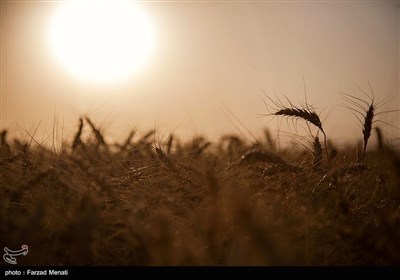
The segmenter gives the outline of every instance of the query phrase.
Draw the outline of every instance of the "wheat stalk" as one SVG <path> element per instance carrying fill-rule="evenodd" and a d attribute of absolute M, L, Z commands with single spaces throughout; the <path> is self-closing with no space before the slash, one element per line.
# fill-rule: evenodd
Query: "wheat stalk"
<path fill-rule="evenodd" d="M 5 147 L 8 148 L 9 146 L 6 139 L 8 131 L 6 130 L 2 130 L 0 134 L 0 139 L 1 147 Z"/>
<path fill-rule="evenodd" d="M 320 119 L 318 115 L 313 111 L 307 108 L 307 109 L 293 107 L 291 108 L 284 108 L 274 113 L 274 115 L 280 115 L 297 118 L 301 118 L 314 125 L 318 128 L 324 133 Z"/>
<path fill-rule="evenodd" d="M 107 147 L 107 145 L 102 134 L 101 133 L 96 127 L 90 119 L 89 117 L 85 117 L 85 119 L 91 128 L 99 144 L 105 146 L 103 147 Z"/>
<path fill-rule="evenodd" d="M 362 161 L 364 161 L 366 149 L 368 143 L 369 137 L 370 139 L 372 129 L 372 125 L 375 113 L 375 108 L 373 102 L 372 100 L 372 102 L 369 107 L 369 108 L 366 112 L 364 119 L 364 123 L 363 130 L 362 129 L 364 143 L 363 152 L 363 156 Z"/>
<path fill-rule="evenodd" d="M 79 122 L 78 130 L 74 138 L 73 144 L 72 147 L 73 150 L 77 150 L 76 149 L 79 145 L 83 145 L 83 142 L 81 140 L 81 136 L 83 128 L 83 119 L 81 118 L 80 117 Z"/>
<path fill-rule="evenodd" d="M 349 105 L 345 105 L 343 106 L 351 110 L 352 110 L 353 114 L 358 120 L 361 124 L 363 137 L 363 152 L 361 160 L 362 164 L 364 161 L 367 147 L 369 139 L 371 135 L 374 122 L 375 124 L 376 111 L 378 107 L 383 105 L 389 101 L 385 100 L 381 103 L 375 102 L 375 97 L 371 86 L 369 82 L 369 86 L 371 91 L 371 95 L 368 94 L 360 88 L 358 88 L 369 100 L 367 101 L 363 99 L 349 94 L 344 92 L 339 93 L 342 97 Z"/>
<path fill-rule="evenodd" d="M 167 142 L 167 154 L 171 154 L 173 141 L 174 141 L 174 137 L 173 134 L 170 134 L 170 135 Z"/>
<path fill-rule="evenodd" d="M 375 99 L 375 96 L 371 85 L 369 81 L 368 82 L 369 87 L 371 94 L 367 93 L 358 86 L 357 87 L 367 98 L 367 100 L 349 94 L 344 92 L 338 92 L 341 96 L 348 104 L 343 106 L 348 109 L 350 109 L 359 122 L 361 126 L 363 135 L 363 153 L 361 161 L 363 163 L 365 158 L 366 150 L 368 143 L 370 137 L 375 124 L 379 122 L 380 123 L 387 125 L 397 130 L 400 129 L 382 120 L 382 118 L 377 118 L 377 116 L 400 111 L 397 109 L 393 110 L 381 111 L 380 108 L 386 104 L 393 100 L 394 97 L 390 97 L 384 98 L 379 100 L 379 98 Z M 378 141 L 380 136 L 379 133 L 381 132 L 379 129 L 375 131 L 378 133 Z M 378 146 L 382 144 L 382 142 L 378 142 Z"/>
<path fill-rule="evenodd" d="M 307 104 L 304 108 L 300 108 L 293 105 L 287 97 L 286 99 L 290 105 L 289 107 L 286 107 L 281 100 L 280 101 L 278 97 L 278 102 L 271 99 L 270 97 L 266 96 L 278 109 L 274 108 L 273 107 L 271 112 L 271 106 L 264 102 L 271 115 L 280 116 L 284 116 L 297 119 L 302 119 L 318 128 L 324 136 L 324 144 L 327 160 L 329 163 L 329 156 L 327 146 L 327 139 L 326 134 L 322 126 L 322 123 L 319 116 L 313 108 Z"/>
<path fill-rule="evenodd" d="M 322 147 L 318 137 L 317 135 L 314 139 L 313 144 L 313 167 L 314 169 L 318 169 L 320 165 L 322 158 L 322 156 L 323 152 Z"/>

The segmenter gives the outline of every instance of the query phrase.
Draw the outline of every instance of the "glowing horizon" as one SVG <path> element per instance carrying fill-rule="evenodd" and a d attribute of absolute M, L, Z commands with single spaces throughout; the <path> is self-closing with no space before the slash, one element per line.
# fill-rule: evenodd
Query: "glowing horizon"
<path fill-rule="evenodd" d="M 271 96 L 282 93 L 297 105 L 304 103 L 305 83 L 309 103 L 322 113 L 324 128 L 332 141 L 353 141 L 361 138 L 357 119 L 345 108 L 338 92 L 343 91 L 359 97 L 364 95 L 355 85 L 367 91 L 369 80 L 376 96 L 382 100 L 391 96 L 395 98 L 381 110 L 399 109 L 400 11 L 395 2 L 326 2 L 322 3 L 310 2 L 283 3 L 271 2 L 232 3 L 170 2 L 139 2 L 151 24 L 154 36 L 154 45 L 142 44 L 143 52 L 128 52 L 130 59 L 120 51 L 121 56 L 113 57 L 99 61 L 99 67 L 90 68 L 102 53 L 114 53 L 112 44 L 97 48 L 102 43 L 87 42 L 82 48 L 72 52 L 65 51 L 80 46 L 74 36 L 85 40 L 85 27 L 74 33 L 68 27 L 56 41 L 61 45 L 61 57 L 54 56 L 49 46 L 49 27 L 61 4 L 57 2 L 40 2 L 2 1 L 1 5 L 2 99 L 2 128 L 18 129 L 22 126 L 33 130 L 40 120 L 40 135 L 52 134 L 54 113 L 65 120 L 64 130 L 73 131 L 80 115 L 89 115 L 97 123 L 106 123 L 109 136 L 124 137 L 132 125 L 143 131 L 156 127 L 160 129 L 161 136 L 173 131 L 183 136 L 202 135 L 215 139 L 226 133 L 239 133 L 238 128 L 248 137 L 248 131 L 260 137 L 267 126 L 273 133 L 285 134 L 289 143 L 291 133 L 307 133 L 299 124 L 297 132 L 293 126 L 260 116 L 268 112 L 259 97 L 265 93 Z M 125 40 L 123 30 L 119 33 L 108 23 L 101 23 L 103 17 L 97 17 L 101 27 L 117 42 Z M 400 127 L 399 112 L 387 115 L 386 121 L 392 125 Z M 246 129 L 223 109 L 228 107 L 244 125 Z M 389 134 L 398 138 L 398 130 L 385 126 Z M 110 13 L 112 9 L 107 8 L 98 14 Z M 77 20 L 71 28 L 80 26 Z M 125 46 L 136 45 L 133 40 Z M 141 58 L 143 63 L 135 64 Z"/>

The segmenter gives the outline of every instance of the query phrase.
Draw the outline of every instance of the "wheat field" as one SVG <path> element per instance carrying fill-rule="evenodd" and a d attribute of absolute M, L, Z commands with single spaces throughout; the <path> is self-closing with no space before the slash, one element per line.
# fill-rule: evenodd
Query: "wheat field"
<path fill-rule="evenodd" d="M 29 245 L 29 254 L 18 259 L 18 265 L 119 265 L 352 265 L 400 265 L 400 154 L 386 139 L 381 129 L 374 127 L 374 104 L 372 99 L 364 111 L 359 110 L 364 129 L 358 133 L 363 142 L 343 148 L 338 148 L 326 138 L 319 116 L 311 107 L 280 107 L 270 111 L 274 117 L 295 118 L 310 124 L 324 134 L 324 142 L 316 135 L 311 137 L 304 148 L 278 147 L 276 138 L 266 129 L 264 138 L 250 142 L 237 135 L 226 135 L 216 142 L 209 142 L 205 136 L 182 141 L 172 134 L 164 141 L 155 141 L 154 131 L 141 135 L 132 130 L 122 143 L 109 143 L 93 120 L 87 117 L 79 119 L 75 135 L 58 150 L 35 143 L 34 139 L 9 139 L 6 129 L 1 134 L 0 182 L 1 188 L 1 245 L 17 248 L 24 244 Z M 366 149 L 370 137 L 376 137 L 378 143 Z M 91 131 L 87 136 L 82 132 L 85 127 Z"/>

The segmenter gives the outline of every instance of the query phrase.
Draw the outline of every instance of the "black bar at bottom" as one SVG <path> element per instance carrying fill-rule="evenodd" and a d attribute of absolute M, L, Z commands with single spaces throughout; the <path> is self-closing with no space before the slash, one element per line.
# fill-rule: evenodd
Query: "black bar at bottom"
<path fill-rule="evenodd" d="M 394 278 L 398 279 L 400 276 L 400 268 L 370 267 L 212 267 L 202 267 L 198 266 L 194 267 L 95 267 L 45 267 L 37 266 L 31 267 L 9 266 L 1 266 L 1 277 L 5 277 L 5 279 L 11 279 L 17 276 L 25 278 L 40 277 L 57 277 L 58 279 L 88 277 L 90 280 L 92 277 L 109 278 L 124 278 L 141 277 L 139 279 L 173 277 L 176 279 L 181 279 L 211 277 L 235 278 L 248 279 L 265 279 L 270 276 L 276 278 L 296 277 L 297 278 L 302 276 L 313 279 L 319 279 L 344 277 L 349 278 L 357 277 L 380 279 L 385 278 L 389 279 Z"/>

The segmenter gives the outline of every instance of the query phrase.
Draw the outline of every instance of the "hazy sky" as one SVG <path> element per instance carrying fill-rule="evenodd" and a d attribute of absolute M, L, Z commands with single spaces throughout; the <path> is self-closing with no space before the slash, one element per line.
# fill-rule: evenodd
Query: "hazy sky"
<path fill-rule="evenodd" d="M 152 56 L 146 65 L 129 81 L 111 86 L 95 85 L 84 82 L 69 74 L 58 64 L 50 53 L 48 43 L 48 33 L 51 17 L 60 2 L 20 1 L 1 1 L 1 104 L 2 128 L 26 127 L 30 132 L 41 120 L 39 139 L 51 133 L 55 111 L 60 129 L 63 121 L 66 135 L 81 114 L 88 114 L 98 123 L 102 123 L 110 137 L 126 135 L 131 125 L 143 131 L 157 127 L 161 136 L 177 128 L 176 133 L 183 135 L 204 134 L 213 139 L 226 132 L 238 132 L 225 113 L 228 107 L 254 135 L 261 135 L 264 126 L 276 130 L 276 121 L 258 115 L 267 112 L 260 98 L 263 94 L 283 93 L 295 103 L 304 101 L 304 78 L 306 83 L 308 101 L 327 117 L 324 123 L 329 138 L 337 140 L 361 136 L 356 120 L 348 110 L 336 105 L 343 103 L 337 92 L 344 91 L 362 97 L 355 84 L 368 91 L 369 79 L 378 98 L 395 97 L 387 109 L 399 109 L 400 21 L 399 1 L 352 1 L 316 2 L 312 1 L 266 2 L 261 1 L 243 2 L 216 1 L 202 2 L 146 2 L 141 5 L 153 22 L 157 42 Z M 394 114 L 386 120 L 399 127 L 399 114 Z M 295 131 L 283 122 L 282 131 Z"/>

